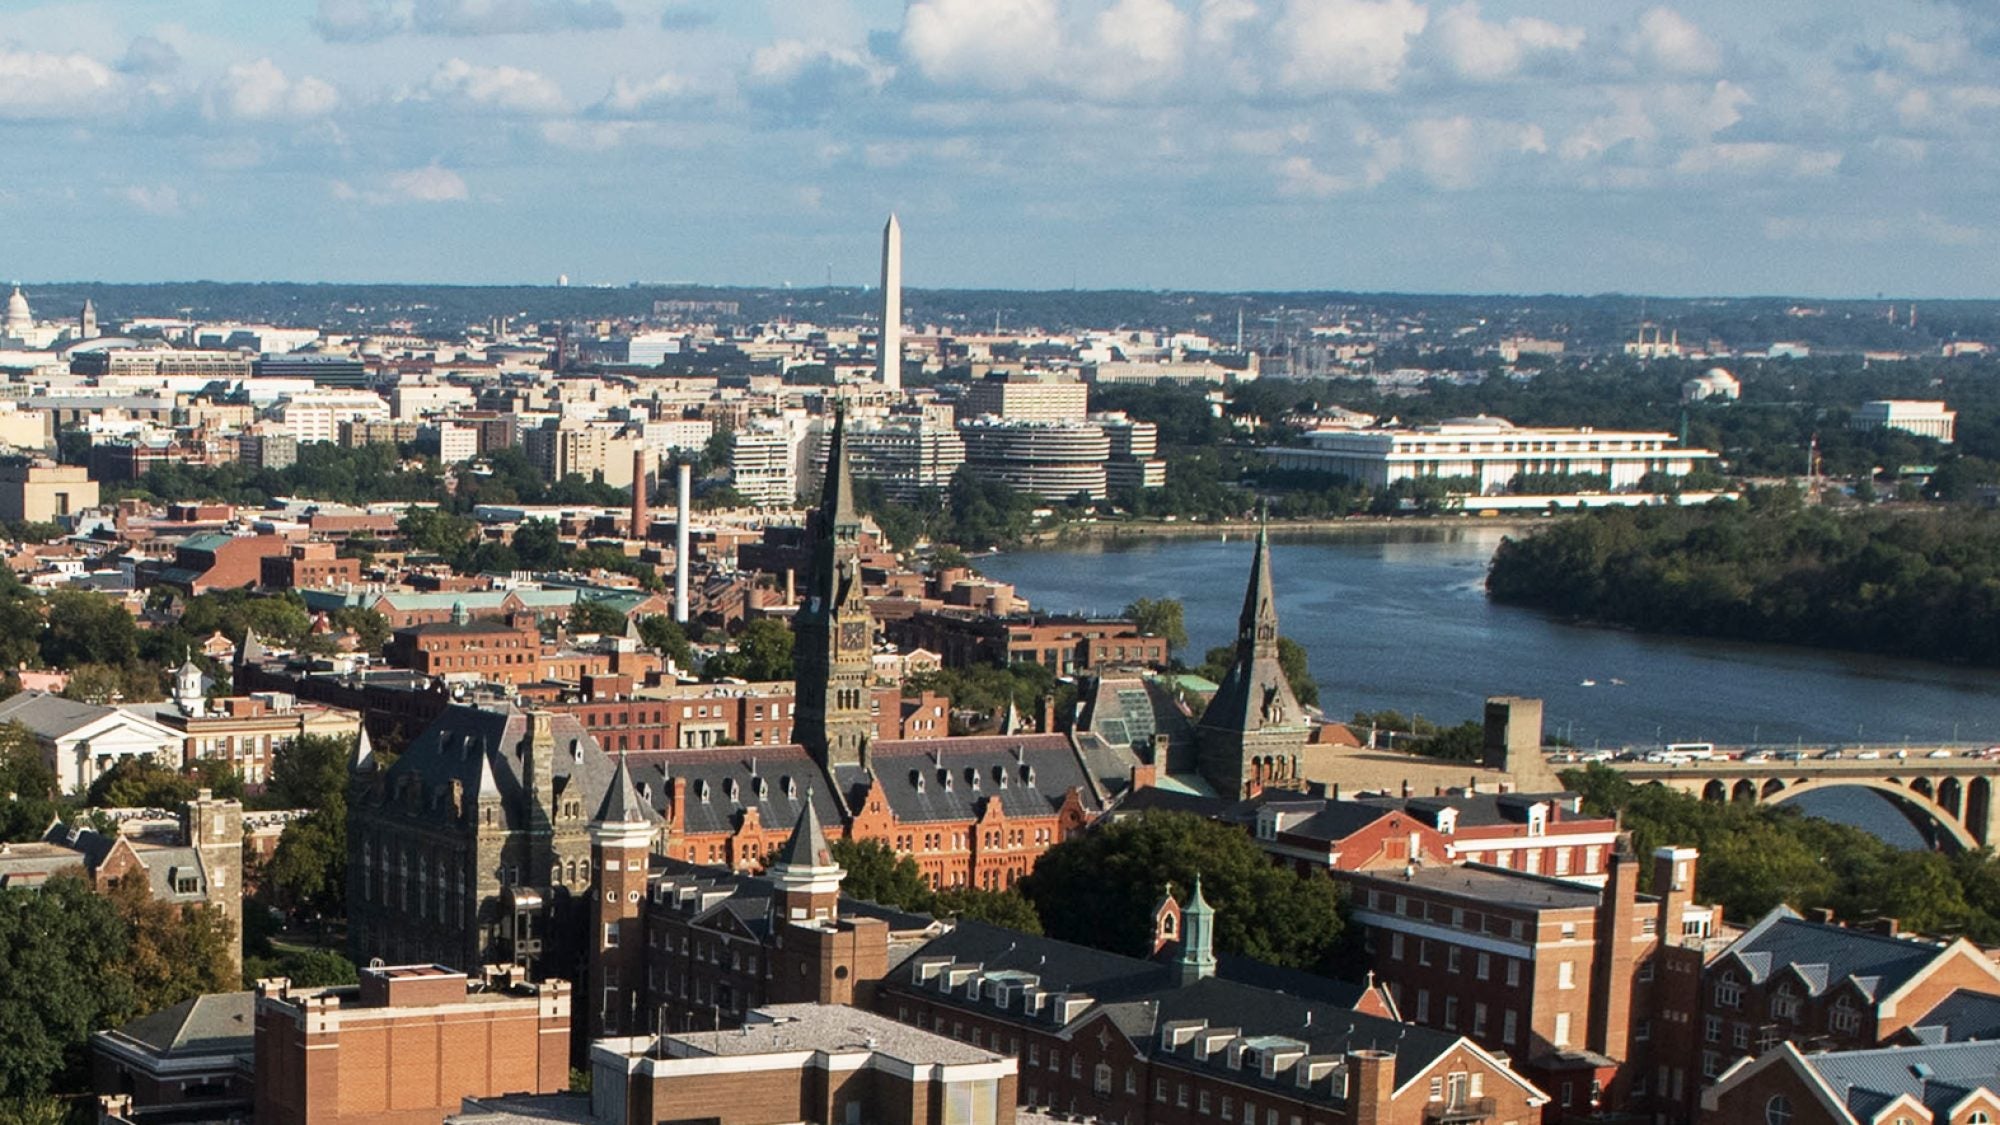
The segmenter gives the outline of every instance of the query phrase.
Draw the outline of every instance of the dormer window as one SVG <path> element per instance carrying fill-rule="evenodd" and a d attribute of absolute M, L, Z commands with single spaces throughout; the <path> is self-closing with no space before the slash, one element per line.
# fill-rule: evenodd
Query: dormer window
<path fill-rule="evenodd" d="M 708 802 L 710 795 L 710 790 L 709 783 L 705 779 L 696 781 L 696 795 L 698 800 L 704 803 Z"/>
<path fill-rule="evenodd" d="M 781 783 L 787 799 L 796 800 L 798 795 L 795 781 L 791 776 L 787 775 L 781 778 Z"/>
<path fill-rule="evenodd" d="M 581 738 L 571 740 L 570 751 L 573 762 L 580 763 L 583 759 L 583 747 Z"/>
<path fill-rule="evenodd" d="M 1437 829 L 1441 834 L 1450 835 L 1455 833 L 1457 813 L 1456 809 L 1447 808 L 1440 810 L 1437 820 Z"/>
<path fill-rule="evenodd" d="M 1538 803 L 1529 807 L 1528 818 L 1528 835 L 1533 836 L 1545 835 L 1548 819 L 1547 805 Z"/>
<path fill-rule="evenodd" d="M 925 791 L 925 780 L 922 770 L 912 769 L 909 773 L 909 780 L 912 787 L 916 792 L 921 793 Z"/>

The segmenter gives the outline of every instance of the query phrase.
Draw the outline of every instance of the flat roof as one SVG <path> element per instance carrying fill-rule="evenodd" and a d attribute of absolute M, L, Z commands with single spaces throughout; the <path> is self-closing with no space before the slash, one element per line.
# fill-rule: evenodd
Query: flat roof
<path fill-rule="evenodd" d="M 731 1057 L 810 1051 L 833 1054 L 871 1052 L 914 1064 L 974 1064 L 1012 1059 L 935 1033 L 929 1032 L 862 1010 L 841 1005 L 793 1004 L 768 1006 L 752 1011 L 746 1024 L 738 1030 L 667 1035 L 662 1043 L 668 1057 Z"/>
<path fill-rule="evenodd" d="M 1482 904 L 1532 910 L 1567 909 L 1596 909 L 1602 893 L 1598 888 L 1551 877 L 1473 864 L 1419 867 L 1410 872 L 1372 871 L 1352 873 L 1388 885 L 1403 885 L 1415 890 L 1470 899 Z"/>

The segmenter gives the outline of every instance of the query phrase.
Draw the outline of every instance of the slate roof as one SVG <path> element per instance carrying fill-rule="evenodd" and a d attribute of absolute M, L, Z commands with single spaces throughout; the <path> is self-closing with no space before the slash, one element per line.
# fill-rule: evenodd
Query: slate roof
<path fill-rule="evenodd" d="M 612 779 L 607 784 L 603 799 L 595 811 L 592 823 L 607 824 L 650 824 L 657 821 L 659 815 L 639 797 L 625 754 L 620 754 Z"/>
<path fill-rule="evenodd" d="M 764 827 L 781 828 L 795 824 L 809 792 L 821 823 L 845 823 L 832 782 L 801 746 L 777 746 L 635 752 L 629 756 L 635 782 L 653 809 L 665 812 L 676 780 L 687 780 L 686 831 L 691 834 L 733 832 L 740 824 L 745 810 L 755 808 Z"/>
<path fill-rule="evenodd" d="M 1101 806 L 1100 794 L 1067 735 L 1047 734 L 1018 736 L 1000 735 L 937 739 L 876 741 L 870 748 L 870 762 L 892 811 L 905 823 L 975 819 L 989 800 L 998 800 L 1006 817 L 1047 817 L 1059 808 L 1071 789 L 1080 789 L 1085 809 L 1094 810 Z M 858 806 L 872 775 L 856 765 L 835 768 L 835 780 L 853 808 Z"/>
<path fill-rule="evenodd" d="M 478 706 L 455 704 L 447 708 L 386 771 L 384 792 L 391 800 L 412 777 L 422 783 L 426 800 L 448 792 L 453 780 L 460 783 L 468 801 L 481 793 L 483 777 L 502 800 L 505 828 L 522 828 L 530 801 L 525 767 L 529 714 L 511 705 Z M 548 714 L 555 742 L 551 771 L 557 797 L 579 794 L 584 809 L 598 808 L 616 767 L 587 729 L 570 714 Z"/>
<path fill-rule="evenodd" d="M 2000 996 L 1961 989 L 1953 992 L 1913 1023 L 1912 1032 L 1930 1043 L 1963 1042 L 1977 1040 L 2000 1040 Z"/>
<path fill-rule="evenodd" d="M 749 875 L 657 856 L 652 859 L 652 873 L 663 885 L 689 890 L 692 896 L 706 898 L 709 903 L 694 912 L 694 923 L 713 922 L 726 914 L 734 917 L 753 933 L 766 933 L 774 884 L 766 877 Z M 839 901 L 839 914 L 843 917 L 865 917 L 883 921 L 893 934 L 923 931 L 939 923 L 931 917 L 842 895 Z"/>
<path fill-rule="evenodd" d="M 99 719 L 118 713 L 115 708 L 71 700 L 44 691 L 24 691 L 0 702 L 0 723 L 19 723 L 43 738 L 58 739 Z"/>
<path fill-rule="evenodd" d="M 1132 766 L 1149 762 L 1164 771 L 1169 765 L 1164 761 L 1155 761 L 1153 744 L 1156 734 L 1166 734 L 1174 751 L 1192 742 L 1194 728 L 1167 690 L 1152 679 L 1135 675 L 1106 675 L 1085 684 L 1075 727 L 1078 745 L 1092 771 L 1107 791 L 1122 790 L 1129 782 Z"/>
<path fill-rule="evenodd" d="M 1944 948 L 1932 943 L 1804 920 L 1785 907 L 1779 907 L 1763 918 L 1723 952 L 1722 957 L 1737 956 L 1756 983 L 1763 982 L 1787 966 L 1798 966 L 1813 996 L 1853 978 L 1867 998 L 1875 1001 L 1900 987 L 1939 956 Z"/>
<path fill-rule="evenodd" d="M 118 1028 L 118 1033 L 163 1055 L 203 1056 L 221 1054 L 251 1055 L 254 1045 L 255 993 L 249 990 L 201 995 L 136 1019 Z"/>
<path fill-rule="evenodd" d="M 1804 1055 L 1804 1062 L 1840 1097 L 1844 1094 L 1848 1108 L 1858 1120 L 1867 1121 L 1897 1097 L 1908 1093 L 1929 1109 L 1937 1120 L 1945 1120 L 1948 1111 L 1974 1089 L 2000 1090 L 2000 1042 L 1970 1042 L 1932 1046 L 1832 1052 Z"/>
<path fill-rule="evenodd" d="M 1360 993 L 1356 988 L 1351 998 L 1330 989 L 1316 996 L 1301 995 L 1219 975 L 1184 986 L 1175 985 L 1170 966 L 963 919 L 954 930 L 934 939 L 891 973 L 890 981 L 908 988 L 937 994 L 936 984 L 922 981 L 922 965 L 941 959 L 981 966 L 981 972 L 1032 976 L 1041 990 L 1089 995 L 1097 1003 L 1070 1021 L 1072 1028 L 1104 1011 L 1143 1049 L 1158 1057 L 1165 1053 L 1156 1036 L 1161 1025 L 1178 1020 L 1203 1021 L 1211 1028 L 1236 1028 L 1243 1037 L 1280 1036 L 1305 1043 L 1313 1054 L 1344 1055 L 1347 1050 L 1377 1047 L 1397 1052 L 1397 1085 L 1413 1079 L 1453 1046 L 1460 1037 L 1351 1010 Z M 1207 1063 L 1197 1063 L 1186 1049 L 1172 1054 L 1178 1064 L 1196 1067 L 1215 1065 L 1237 1082 L 1262 1081 L 1253 1070 L 1229 1069 L 1219 1052 Z M 967 1000 L 960 991 L 949 998 L 955 1004 L 992 1006 L 990 1001 Z M 1278 1080 L 1296 1094 L 1297 1088 L 1289 1075 Z"/>

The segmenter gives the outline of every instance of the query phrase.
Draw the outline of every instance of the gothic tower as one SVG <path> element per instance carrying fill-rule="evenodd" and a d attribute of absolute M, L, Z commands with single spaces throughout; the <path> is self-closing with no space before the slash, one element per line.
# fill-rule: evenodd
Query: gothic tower
<path fill-rule="evenodd" d="M 855 506 L 844 433 L 845 418 L 844 411 L 835 413 L 822 500 L 812 522 L 813 554 L 811 578 L 795 620 L 794 666 L 796 699 L 794 738 L 825 766 L 866 765 L 867 743 L 873 732 L 869 691 L 871 675 L 874 622 L 864 599 L 860 568 L 861 522 Z"/>
<path fill-rule="evenodd" d="M 637 792 L 625 758 L 621 752 L 616 770 L 589 828 L 592 871 L 595 877 L 591 890 L 587 1007 L 591 1037 L 630 1035 L 644 1031 L 645 1012 L 637 1006 L 645 984 L 645 945 L 641 914 L 646 897 L 655 815 Z"/>
<path fill-rule="evenodd" d="M 1278 624 L 1270 566 L 1268 532 L 1260 527 L 1232 663 L 1197 726 L 1198 768 L 1220 796 L 1242 797 L 1259 788 L 1293 788 L 1302 784 L 1297 768 L 1311 729 L 1286 679 L 1279 659 Z"/>
<path fill-rule="evenodd" d="M 776 892 L 772 898 L 773 926 L 786 922 L 798 922 L 802 924 L 830 923 L 838 920 L 838 903 L 844 871 L 833 858 L 821 823 L 808 787 L 801 814 L 791 836 L 766 873 Z"/>

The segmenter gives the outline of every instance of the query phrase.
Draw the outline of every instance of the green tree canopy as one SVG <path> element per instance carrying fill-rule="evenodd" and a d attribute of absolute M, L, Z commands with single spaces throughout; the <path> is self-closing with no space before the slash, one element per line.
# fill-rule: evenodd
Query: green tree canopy
<path fill-rule="evenodd" d="M 1141 597 L 1125 607 L 1124 616 L 1134 622 L 1141 631 L 1165 638 L 1173 650 L 1184 650 L 1188 643 L 1183 605 L 1179 600 L 1171 598 L 1149 598 Z"/>
<path fill-rule="evenodd" d="M 34 735 L 18 722 L 0 723 L 0 841 L 13 842 L 39 839 L 57 817 L 59 807 L 56 801 L 58 778 L 44 760 L 41 748 Z"/>
<path fill-rule="evenodd" d="M 145 874 L 134 872 L 116 882 L 107 897 L 128 934 L 126 952 L 117 969 L 129 979 L 133 1009 L 141 1013 L 157 1011 L 203 993 L 234 990 L 240 981 L 230 947 L 235 935 L 218 909 L 197 905 L 178 905 L 154 897 Z"/>
<path fill-rule="evenodd" d="M 572 606 L 568 621 L 570 631 L 577 634 L 622 635 L 626 628 L 626 616 L 607 600 L 579 598 Z"/>
<path fill-rule="evenodd" d="M 834 860 L 846 873 L 842 881 L 842 893 L 862 900 L 906 910 L 925 910 L 931 901 L 932 893 L 914 860 L 877 841 L 857 841 L 842 839 L 830 842 L 829 847 Z"/>
<path fill-rule="evenodd" d="M 734 651 L 721 652 L 710 658 L 704 669 L 704 677 L 711 680 L 733 678 L 751 681 L 784 680 L 792 677 L 793 632 L 784 622 L 769 618 L 761 618 L 751 622 L 736 639 Z"/>
<path fill-rule="evenodd" d="M 284 743 L 273 752 L 266 792 L 279 807 L 321 809 L 338 804 L 344 809 L 348 776 L 347 767 L 356 742 L 353 737 L 326 735 L 304 735 Z"/>
<path fill-rule="evenodd" d="M 81 590 L 54 591 L 47 600 L 46 631 L 42 634 L 41 657 L 51 667 L 67 668 L 82 664 L 123 665 L 137 660 L 139 653 L 136 622 L 123 606 L 105 595 Z"/>
<path fill-rule="evenodd" d="M 148 757 L 128 757 L 117 762 L 94 780 L 87 793 L 87 804 L 101 808 L 146 808 L 177 809 L 194 796 L 196 782 L 172 767 L 159 763 Z"/>
<path fill-rule="evenodd" d="M 694 657 L 687 633 L 680 624 L 666 614 L 653 614 L 640 619 L 638 629 L 641 641 L 684 671 L 693 671 Z"/>
<path fill-rule="evenodd" d="M 82 1085 L 88 1036 L 97 1029 L 115 1026 L 136 1013 L 131 976 L 121 969 L 129 951 L 128 931 L 108 898 L 97 895 L 79 875 L 59 874 L 36 889 L 0 889 L 0 1026 L 7 1029 L 6 1048 L 0 1051 L 0 1098 L 31 1096 Z"/>
<path fill-rule="evenodd" d="M 1288 866 L 1275 865 L 1244 831 L 1190 814 L 1158 812 L 1102 824 L 1049 850 L 1019 886 L 1052 936 L 1134 956 L 1145 956 L 1151 949 L 1153 910 L 1169 887 L 1183 897 L 1199 875 L 1205 898 L 1216 908 L 1216 947 L 1219 952 L 1244 954 L 1272 964 L 1311 969 L 1330 969 L 1343 931 L 1342 907 L 1334 883 L 1321 871 L 1303 875 Z"/>

